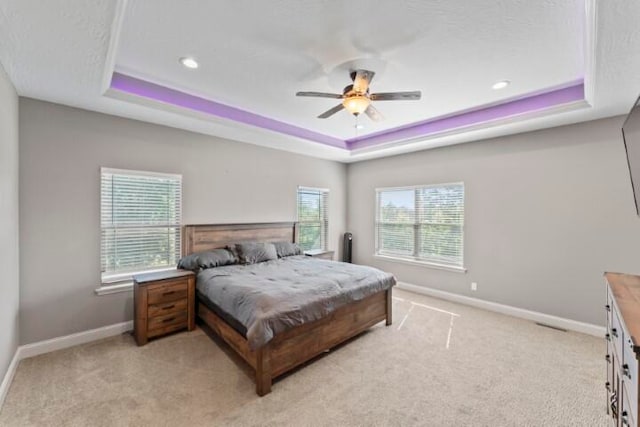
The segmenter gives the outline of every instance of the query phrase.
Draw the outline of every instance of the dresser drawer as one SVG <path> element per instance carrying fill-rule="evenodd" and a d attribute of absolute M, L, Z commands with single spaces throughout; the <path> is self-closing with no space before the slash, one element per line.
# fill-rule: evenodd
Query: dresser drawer
<path fill-rule="evenodd" d="M 607 333 L 611 328 L 612 321 L 611 317 L 611 314 L 613 310 L 613 298 L 611 294 L 611 290 L 607 286 L 605 310 L 606 310 L 606 319 Z"/>
<path fill-rule="evenodd" d="M 148 319 L 148 330 L 151 331 L 164 328 L 170 326 L 174 326 L 178 325 L 187 327 L 187 323 L 188 315 L 186 310 L 179 312 L 162 316 L 152 317 Z"/>
<path fill-rule="evenodd" d="M 162 316 L 182 311 L 186 311 L 188 306 L 188 301 L 186 298 L 184 299 L 158 304 L 148 305 L 148 317 L 153 317 Z"/>
<path fill-rule="evenodd" d="M 628 409 L 633 416 L 634 419 L 637 419 L 638 411 L 638 364 L 631 340 L 627 338 L 624 345 L 623 352 L 623 356 L 621 373 L 623 381 L 625 393 L 628 397 Z"/>
<path fill-rule="evenodd" d="M 613 306 L 611 316 L 612 321 L 611 326 L 608 332 L 609 334 L 609 339 L 611 340 L 612 346 L 617 355 L 620 361 L 622 360 L 623 352 L 623 343 L 624 337 L 623 330 L 617 311 L 615 310 L 615 306 Z"/>
<path fill-rule="evenodd" d="M 631 396 L 623 390 L 623 393 L 620 410 L 619 409 L 620 425 L 623 426 L 637 426 L 636 421 L 636 415 L 632 409 L 631 400 Z"/>
<path fill-rule="evenodd" d="M 186 299 L 188 295 L 188 285 L 183 281 L 168 282 L 159 285 L 149 286 L 148 293 L 148 304 L 159 304 L 167 302 L 170 302 L 182 299 Z"/>
<path fill-rule="evenodd" d="M 613 374 L 613 366 L 617 361 L 614 356 L 611 347 L 611 343 L 607 341 L 607 352 L 605 358 L 607 363 L 606 366 L 606 382 L 608 391 L 611 391 L 612 386 L 614 377 Z"/>

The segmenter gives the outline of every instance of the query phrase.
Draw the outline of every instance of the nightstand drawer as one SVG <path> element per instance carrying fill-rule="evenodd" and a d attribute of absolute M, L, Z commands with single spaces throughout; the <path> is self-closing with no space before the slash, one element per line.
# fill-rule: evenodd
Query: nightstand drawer
<path fill-rule="evenodd" d="M 153 330 L 149 330 L 147 334 L 147 338 L 152 338 L 178 331 L 183 329 L 187 326 L 186 322 L 176 324 L 164 326 Z"/>
<path fill-rule="evenodd" d="M 187 284 L 183 281 L 176 281 L 173 283 L 168 281 L 160 285 L 150 286 L 148 290 L 148 304 L 159 304 L 187 298 L 188 290 Z"/>
<path fill-rule="evenodd" d="M 148 319 L 148 330 L 151 332 L 155 330 L 165 328 L 165 327 L 181 325 L 181 327 L 186 327 L 187 325 L 188 314 L 186 310 L 183 311 L 162 316 L 152 317 Z"/>
<path fill-rule="evenodd" d="M 148 310 L 148 317 L 153 317 L 162 316 L 182 311 L 186 311 L 188 306 L 188 302 L 186 298 L 180 300 L 172 301 L 166 303 L 149 305 Z"/>

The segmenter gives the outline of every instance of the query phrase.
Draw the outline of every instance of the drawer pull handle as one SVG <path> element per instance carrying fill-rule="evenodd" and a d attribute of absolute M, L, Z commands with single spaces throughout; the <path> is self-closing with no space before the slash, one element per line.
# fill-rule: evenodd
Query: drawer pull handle
<path fill-rule="evenodd" d="M 617 338 L 618 336 L 617 330 L 616 328 L 612 328 L 611 330 L 611 334 L 615 337 Z"/>
<path fill-rule="evenodd" d="M 168 296 L 173 294 L 177 292 L 175 291 L 168 291 L 166 292 L 165 292 L 161 295 L 165 296 Z"/>
<path fill-rule="evenodd" d="M 174 317 L 170 317 L 172 318 L 163 319 L 162 322 L 163 323 L 167 323 L 175 320 L 176 318 Z"/>
<path fill-rule="evenodd" d="M 605 306 L 606 311 L 610 311 L 610 305 L 608 304 L 606 305 Z"/>
<path fill-rule="evenodd" d="M 175 304 L 171 304 L 173 305 L 166 306 L 161 309 L 163 310 L 167 310 L 171 309 L 175 307 Z"/>
<path fill-rule="evenodd" d="M 629 378 L 630 380 L 631 378 L 631 376 L 629 366 L 628 364 L 624 364 L 623 367 L 623 374 Z"/>
<path fill-rule="evenodd" d="M 605 338 L 607 341 L 611 341 L 611 335 L 608 333 L 605 334 Z"/>

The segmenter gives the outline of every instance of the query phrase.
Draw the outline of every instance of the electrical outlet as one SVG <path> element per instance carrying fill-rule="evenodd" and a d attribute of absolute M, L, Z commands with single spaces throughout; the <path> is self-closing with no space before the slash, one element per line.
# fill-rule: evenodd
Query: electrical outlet
<path fill-rule="evenodd" d="M 471 290 L 473 291 L 477 291 L 477 282 L 472 282 L 471 285 Z"/>

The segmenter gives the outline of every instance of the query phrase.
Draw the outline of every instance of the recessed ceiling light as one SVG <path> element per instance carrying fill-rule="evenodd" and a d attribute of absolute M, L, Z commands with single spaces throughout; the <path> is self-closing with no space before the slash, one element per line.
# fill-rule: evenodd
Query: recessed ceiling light
<path fill-rule="evenodd" d="M 492 89 L 497 90 L 505 88 L 510 85 L 510 81 L 507 80 L 503 80 L 496 83 L 492 86 Z"/>
<path fill-rule="evenodd" d="M 178 60 L 182 65 L 190 69 L 197 69 L 199 65 L 197 61 L 194 58 L 190 57 L 182 57 Z"/>
<path fill-rule="evenodd" d="M 364 125 L 362 124 L 356 124 L 355 127 L 357 129 L 364 129 Z"/>

